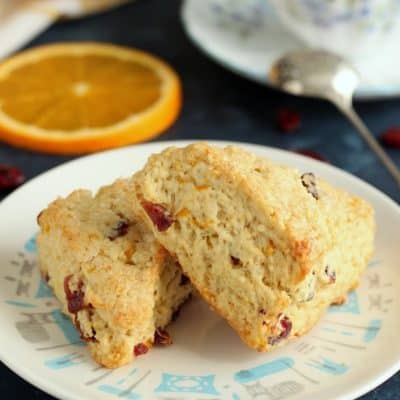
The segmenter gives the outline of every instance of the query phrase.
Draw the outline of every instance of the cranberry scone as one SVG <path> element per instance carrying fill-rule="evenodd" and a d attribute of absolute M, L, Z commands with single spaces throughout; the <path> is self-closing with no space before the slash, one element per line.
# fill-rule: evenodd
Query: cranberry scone
<path fill-rule="evenodd" d="M 154 342 L 168 343 L 170 339 L 163 329 L 170 321 L 174 313 L 188 297 L 192 287 L 173 258 L 155 240 L 151 232 L 134 215 L 131 204 L 134 198 L 129 181 L 120 179 L 110 186 L 102 187 L 94 197 L 88 190 L 77 190 L 64 199 L 60 198 L 51 203 L 38 217 L 40 228 L 37 240 L 41 272 L 62 304 L 64 312 L 69 316 L 87 343 L 93 358 L 100 364 L 110 369 L 129 363 L 134 357 L 147 352 Z"/>
<path fill-rule="evenodd" d="M 183 271 L 211 306 L 223 316 L 248 345 L 260 351 L 268 351 L 294 337 L 302 335 L 313 327 L 330 304 L 343 302 L 348 291 L 357 286 L 360 274 L 371 257 L 373 249 L 374 225 L 373 209 L 366 202 L 337 189 L 310 173 L 301 173 L 294 169 L 278 165 L 235 147 L 215 148 L 203 143 L 199 143 L 183 148 L 170 148 L 150 158 L 142 171 L 135 176 L 136 205 L 140 205 L 138 211 L 159 242 L 178 259 Z"/>

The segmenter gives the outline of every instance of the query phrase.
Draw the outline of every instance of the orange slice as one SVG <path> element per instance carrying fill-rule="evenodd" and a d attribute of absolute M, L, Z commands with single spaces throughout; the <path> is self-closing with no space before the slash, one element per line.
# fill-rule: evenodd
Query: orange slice
<path fill-rule="evenodd" d="M 32 150 L 62 154 L 74 154 L 95 151 L 142 141 L 161 133 L 176 120 L 181 106 L 181 85 L 176 73 L 165 63 L 157 58 L 144 52 L 106 44 L 82 43 L 69 43 L 67 44 L 49 45 L 22 52 L 0 64 L 0 139 L 13 145 Z"/>

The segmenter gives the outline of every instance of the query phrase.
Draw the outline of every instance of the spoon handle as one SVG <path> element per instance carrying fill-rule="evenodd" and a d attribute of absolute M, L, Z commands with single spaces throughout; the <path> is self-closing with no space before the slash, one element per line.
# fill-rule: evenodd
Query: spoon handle
<path fill-rule="evenodd" d="M 354 107 L 342 107 L 338 105 L 339 109 L 345 114 L 355 127 L 360 135 L 365 141 L 380 160 L 394 179 L 400 188 L 400 170 L 388 155 L 375 138 L 371 132 L 360 118 L 353 108 Z"/>

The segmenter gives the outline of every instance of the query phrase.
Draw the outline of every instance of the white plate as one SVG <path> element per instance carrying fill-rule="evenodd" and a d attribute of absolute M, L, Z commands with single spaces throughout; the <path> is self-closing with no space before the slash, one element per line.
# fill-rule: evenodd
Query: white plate
<path fill-rule="evenodd" d="M 265 0 L 249 0 L 250 6 L 246 8 L 241 1 L 231 0 L 229 9 L 219 6 L 218 0 L 185 0 L 182 9 L 182 19 L 186 32 L 196 45 L 211 57 L 227 68 L 243 76 L 263 84 L 268 84 L 267 72 L 274 61 L 288 51 L 304 48 L 305 44 L 290 33 L 281 25 L 272 6 Z M 396 66 L 400 64 L 400 52 L 398 46 L 400 38 L 395 35 L 389 42 L 385 44 L 385 50 L 368 58 L 350 59 L 362 76 L 362 82 L 355 96 L 360 99 L 381 98 L 396 96 L 400 95 L 400 75 Z"/>
<path fill-rule="evenodd" d="M 64 399 L 111 399 L 115 398 L 172 400 L 177 399 L 242 400 L 260 398 L 271 399 L 352 399 L 375 387 L 397 371 L 400 366 L 400 342 L 397 335 L 400 330 L 400 276 L 398 272 L 398 249 L 400 233 L 400 208 L 386 196 L 362 181 L 336 168 L 293 153 L 255 145 L 242 144 L 244 148 L 278 162 L 294 166 L 303 171 L 311 171 L 337 185 L 365 198 L 374 205 L 378 224 L 377 249 L 373 262 L 367 269 L 359 289 L 350 296 L 350 302 L 343 306 L 331 308 L 320 324 L 306 336 L 269 354 L 258 353 L 246 347 L 229 327 L 199 299 L 195 299 L 183 309 L 181 317 L 171 328 L 175 343 L 170 348 L 156 348 L 130 365 L 114 371 L 99 368 L 90 360 L 86 348 L 79 343 L 74 328 L 60 313 L 57 302 L 39 277 L 33 237 L 37 231 L 36 214 L 57 196 L 66 194 L 78 187 L 96 188 L 121 176 L 128 176 L 142 166 L 149 154 L 160 151 L 168 145 L 184 146 L 187 142 L 159 142 L 106 152 L 76 160 L 54 169 L 34 179 L 13 193 L 0 204 L 0 217 L 2 232 L 0 243 L 1 264 L 0 275 L 0 356 L 2 361 L 26 380 L 57 397 Z"/>

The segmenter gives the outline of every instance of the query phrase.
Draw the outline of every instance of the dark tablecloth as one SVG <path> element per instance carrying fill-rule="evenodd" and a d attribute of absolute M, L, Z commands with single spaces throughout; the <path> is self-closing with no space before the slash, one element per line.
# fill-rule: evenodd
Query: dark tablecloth
<path fill-rule="evenodd" d="M 103 41 L 147 50 L 165 59 L 175 67 L 182 79 L 184 92 L 184 106 L 180 117 L 174 126 L 161 136 L 162 140 L 191 139 L 218 139 L 250 142 L 287 149 L 307 148 L 318 152 L 335 165 L 346 170 L 372 184 L 400 203 L 400 192 L 386 171 L 357 135 L 349 124 L 331 105 L 321 101 L 291 97 L 245 80 L 222 68 L 204 56 L 185 36 L 179 18 L 180 0 L 139 0 L 109 12 L 79 20 L 62 22 L 54 26 L 33 41 L 29 46 L 61 41 Z M 0 144 L 0 164 L 11 164 L 21 167 L 29 179 L 72 158 L 33 153 Z M 377 135 L 387 128 L 400 123 L 400 99 L 360 102 L 356 104 L 357 110 L 370 128 Z M 43 400 L 52 398 L 24 381 L 0 363 L 0 392 L 4 399 L 22 398 Z M 297 109 L 302 114 L 302 127 L 297 133 L 281 134 L 276 126 L 276 112 L 279 108 L 288 106 Z M 400 373 L 397 374 L 372 392 L 363 396 L 362 400 L 400 400 Z M 400 150 L 388 150 L 396 163 L 400 166 Z M 374 368 L 373 359 L 370 368 Z"/>

